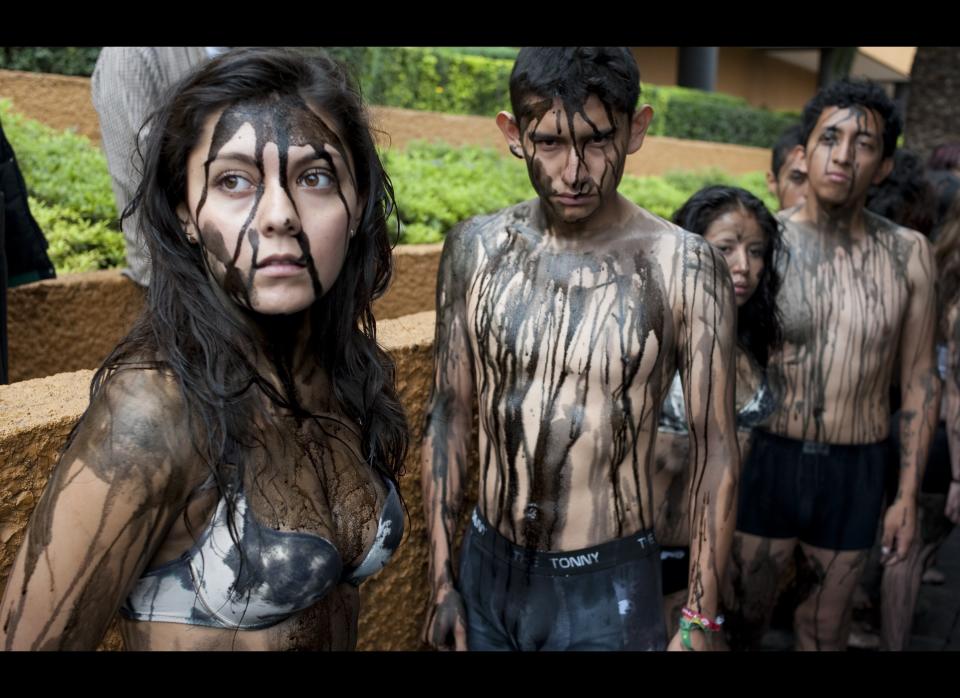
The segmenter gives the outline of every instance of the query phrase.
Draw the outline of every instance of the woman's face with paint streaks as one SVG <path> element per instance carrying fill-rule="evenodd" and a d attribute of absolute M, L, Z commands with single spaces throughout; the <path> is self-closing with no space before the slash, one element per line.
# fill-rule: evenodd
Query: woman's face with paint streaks
<path fill-rule="evenodd" d="M 881 167 L 883 163 L 883 120 L 872 110 L 856 106 L 844 108 L 832 106 L 824 109 L 808 140 L 806 149 L 809 187 L 815 192 L 819 201 L 832 205 L 841 205 L 858 200 L 865 195 L 871 184 L 881 182 L 886 174 Z"/>
<path fill-rule="evenodd" d="M 275 96 L 264 100 L 238 103 L 208 117 L 199 142 L 187 159 L 187 203 L 177 209 L 192 241 L 202 244 L 210 272 L 228 295 L 241 305 L 262 314 L 292 314 L 307 308 L 333 286 L 343 265 L 359 209 L 352 165 L 337 134 L 299 97 Z"/>
<path fill-rule="evenodd" d="M 765 268 L 764 256 L 768 242 L 766 235 L 753 214 L 740 206 L 723 213 L 711 222 L 704 234 L 704 238 L 720 251 L 730 271 L 733 282 L 736 304 L 740 308 L 750 299 L 758 287 Z"/>

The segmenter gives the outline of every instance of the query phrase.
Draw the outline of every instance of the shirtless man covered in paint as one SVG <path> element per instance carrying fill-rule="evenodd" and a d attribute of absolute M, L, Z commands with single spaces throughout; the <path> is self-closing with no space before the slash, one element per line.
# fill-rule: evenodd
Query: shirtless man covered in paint
<path fill-rule="evenodd" d="M 650 106 L 637 107 L 640 71 L 627 48 L 524 48 L 519 54 L 510 79 L 513 114 L 502 112 L 496 118 L 513 154 L 524 159 L 538 198 L 458 225 L 447 234 L 438 278 L 434 384 L 423 443 L 423 486 L 430 542 L 431 603 L 425 630 L 426 640 L 437 648 L 525 650 L 608 649 L 663 649 L 667 644 L 660 592 L 659 550 L 654 533 L 649 469 L 661 403 L 676 369 L 680 370 L 691 427 L 691 578 L 686 631 L 670 640 L 671 649 L 721 647 L 717 622 L 719 586 L 732 537 L 739 456 L 733 415 L 735 307 L 730 277 L 721 256 L 703 240 L 636 206 L 617 192 L 627 155 L 639 150 L 653 114 Z M 459 575 L 454 573 L 452 549 L 465 484 L 475 395 L 479 414 L 479 498 L 460 553 Z"/>
<path fill-rule="evenodd" d="M 888 457 L 889 389 L 896 374 L 903 394 L 899 485 L 895 500 L 883 516 L 881 548 L 885 564 L 899 564 L 915 537 L 917 492 L 937 416 L 940 388 L 934 354 L 935 308 L 933 254 L 924 236 L 863 209 L 868 188 L 889 175 L 901 122 L 893 104 L 880 87 L 869 83 L 842 81 L 823 89 L 805 106 L 802 124 L 809 192 L 803 205 L 782 212 L 786 253 L 779 301 L 784 327 L 784 347 L 771 357 L 769 372 L 782 401 L 764 431 L 758 430 L 742 473 L 732 565 L 735 617 L 744 621 L 743 643 L 755 647 L 773 606 L 779 575 L 799 544 L 810 589 L 794 613 L 797 649 L 845 649 L 848 635 L 852 596 L 873 543 L 882 511 L 885 461 Z"/>

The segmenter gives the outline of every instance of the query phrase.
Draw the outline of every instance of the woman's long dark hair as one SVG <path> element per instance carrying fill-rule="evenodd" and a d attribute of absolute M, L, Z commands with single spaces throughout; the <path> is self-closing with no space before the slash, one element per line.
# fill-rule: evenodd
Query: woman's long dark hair
<path fill-rule="evenodd" d="M 751 354 L 762 367 L 766 367 L 771 353 L 782 345 L 782 322 L 776 299 L 782 281 L 775 263 L 782 251 L 781 228 L 777 220 L 769 211 L 760 199 L 742 188 L 726 186 L 708 186 L 695 193 L 673 216 L 672 221 L 691 232 L 704 236 L 711 223 L 726 212 L 740 208 L 753 216 L 766 236 L 767 243 L 764 255 L 764 269 L 755 292 L 745 304 L 738 308 L 737 325 L 738 345 Z"/>
<path fill-rule="evenodd" d="M 358 88 L 343 68 L 320 51 L 308 53 L 290 49 L 236 49 L 206 63 L 172 88 L 165 103 L 144 126 L 150 130 L 143 150 L 143 180 L 124 216 L 136 214 L 151 260 L 151 279 L 144 313 L 94 376 L 90 399 L 95 398 L 116 370 L 152 365 L 175 376 L 195 428 L 194 443 L 222 489 L 226 481 L 224 463 L 234 458 L 232 445 L 257 441 L 252 424 L 258 391 L 299 418 L 312 416 L 299 403 L 290 368 L 289 348 L 269 346 L 224 305 L 223 295 L 207 271 L 203 246 L 189 244 L 175 211 L 187 198 L 187 158 L 198 142 L 206 120 L 216 111 L 242 101 L 289 95 L 298 96 L 323 114 L 353 158 L 359 200 L 365 203 L 337 282 L 309 308 L 311 333 L 308 349 L 326 371 L 343 416 L 360 426 L 361 446 L 368 461 L 393 482 L 400 475 L 409 439 L 406 417 L 395 390 L 393 361 L 377 344 L 372 301 L 384 293 L 393 271 L 388 221 L 396 209 L 391 185 L 377 154 Z M 273 361 L 282 385 L 278 388 L 257 370 L 253 354 L 258 351 Z"/>

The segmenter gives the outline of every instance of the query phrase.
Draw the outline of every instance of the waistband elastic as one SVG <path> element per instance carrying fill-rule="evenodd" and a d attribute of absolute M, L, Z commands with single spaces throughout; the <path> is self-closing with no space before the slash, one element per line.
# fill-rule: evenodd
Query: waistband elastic
<path fill-rule="evenodd" d="M 867 449 L 887 448 L 889 444 L 889 439 L 869 443 L 857 444 L 833 444 L 822 442 L 796 439 L 789 437 L 772 433 L 761 429 L 754 429 L 754 437 L 778 444 L 782 447 L 800 451 L 805 455 L 844 455 L 858 452 Z"/>
<path fill-rule="evenodd" d="M 472 541 L 489 554 L 505 562 L 540 574 L 553 575 L 567 575 L 591 572 L 616 566 L 626 561 L 639 559 L 658 553 L 660 548 L 656 541 L 653 530 L 644 530 L 629 536 L 609 541 L 592 547 L 569 551 L 552 552 L 532 550 L 515 544 L 506 538 L 475 509 L 471 518 L 473 533 Z"/>

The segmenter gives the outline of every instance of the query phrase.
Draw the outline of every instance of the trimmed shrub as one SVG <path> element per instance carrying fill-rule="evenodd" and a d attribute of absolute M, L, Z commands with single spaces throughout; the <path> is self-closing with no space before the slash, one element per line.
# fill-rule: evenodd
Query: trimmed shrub
<path fill-rule="evenodd" d="M 449 113 L 491 116 L 509 107 L 509 77 L 518 48 L 508 47 L 326 47 L 329 53 L 349 66 L 360 82 L 366 100 L 372 104 Z M 799 118 L 799 114 L 754 108 L 741 98 L 678 87 L 643 85 L 642 100 L 654 106 L 655 116 L 649 132 L 654 135 L 765 147 L 771 147 L 780 133 Z M 0 47 L 0 67 L 74 75 L 91 75 L 100 47 Z"/>
<path fill-rule="evenodd" d="M 0 115 L 6 135 L 12 146 L 31 195 L 45 203 L 72 210 L 80 217 L 117 225 L 118 216 L 105 157 L 100 149 L 84 136 L 68 131 L 59 131 L 11 111 L 9 101 L 0 100 Z"/>
<path fill-rule="evenodd" d="M 370 103 L 404 108 L 454 113 L 492 116 L 501 110 L 509 108 L 509 75 L 513 65 L 513 58 L 493 58 L 455 50 L 412 47 L 328 47 L 328 53 L 347 64 L 357 77 L 362 87 L 365 99 Z"/>
<path fill-rule="evenodd" d="M 122 267 L 125 262 L 125 247 L 122 233 L 110 224 L 103 221 L 91 221 L 67 206 L 50 205 L 31 196 L 28 200 L 31 212 L 42 230 L 49 244 L 48 254 L 58 274 L 91 271 Z"/>
<path fill-rule="evenodd" d="M 18 157 L 30 194 L 30 208 L 50 243 L 49 254 L 57 270 L 62 273 L 120 267 L 124 262 L 124 248 L 105 160 L 99 149 L 82 136 L 56 131 L 9 111 L 9 105 L 0 101 L 0 118 Z M 490 148 L 456 147 L 434 143 L 412 143 L 404 150 L 383 153 L 384 164 L 394 183 L 401 219 L 401 242 L 413 244 L 441 241 L 446 232 L 459 222 L 476 215 L 487 214 L 535 196 L 523 163 Z M 771 208 L 777 204 L 767 192 L 763 172 L 735 177 L 716 171 L 689 173 L 671 173 L 662 177 L 624 177 L 619 190 L 628 198 L 666 219 L 694 192 L 707 184 L 722 183 L 741 186 L 760 196 Z"/>
<path fill-rule="evenodd" d="M 772 147 L 780 133 L 792 124 L 799 121 L 799 114 L 794 112 L 776 112 L 752 107 L 743 99 L 719 93 L 711 93 L 680 87 L 662 87 L 650 85 L 643 87 L 641 102 L 649 102 L 654 109 L 654 117 L 649 134 L 679 138 L 762 147 Z"/>
<path fill-rule="evenodd" d="M 439 144 L 410 143 L 405 151 L 388 153 L 383 160 L 393 182 L 401 214 L 401 242 L 415 244 L 440 241 L 453 225 L 472 216 L 489 213 L 534 197 L 524 164 L 518 160 L 501 156 L 493 149 L 467 147 L 455 148 Z M 734 176 L 715 170 L 697 172 L 674 172 L 661 177 L 644 177 L 624 176 L 619 189 L 624 196 L 656 214 L 668 219 L 697 190 L 710 184 L 724 184 L 742 187 L 760 197 L 771 210 L 776 210 L 777 201 L 768 193 L 763 172 Z"/>
<path fill-rule="evenodd" d="M 0 47 L 0 69 L 4 69 L 78 76 L 91 76 L 101 47 Z"/>
<path fill-rule="evenodd" d="M 403 47 L 332 47 L 327 50 L 352 68 L 361 83 L 365 97 L 370 103 L 413 109 L 491 116 L 503 109 L 509 109 L 509 80 L 516 49 L 491 49 L 487 56 L 474 49 Z M 799 115 L 791 112 L 775 112 L 750 106 L 744 99 L 723 94 L 670 86 L 643 85 L 641 101 L 650 103 L 656 113 L 649 132 L 653 135 L 764 147 L 771 147 L 781 132 L 789 125 L 799 120 Z"/>

